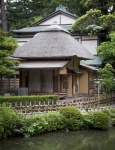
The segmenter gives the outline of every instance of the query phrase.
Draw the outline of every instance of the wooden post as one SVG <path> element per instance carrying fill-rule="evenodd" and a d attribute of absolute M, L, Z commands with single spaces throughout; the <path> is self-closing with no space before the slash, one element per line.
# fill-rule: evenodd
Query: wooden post
<path fill-rule="evenodd" d="M 74 87 L 73 89 L 74 83 L 74 77 L 72 72 L 72 99 L 73 97 L 73 93 Z"/>
<path fill-rule="evenodd" d="M 10 91 L 10 77 L 8 77 L 8 88 Z"/>
<path fill-rule="evenodd" d="M 19 87 L 22 87 L 22 71 L 20 71 L 19 78 Z"/>
<path fill-rule="evenodd" d="M 67 84 L 67 73 L 66 76 L 66 98 L 67 96 L 67 87 L 68 89 Z"/>
<path fill-rule="evenodd" d="M 88 73 L 88 96 L 90 96 L 90 85 L 89 84 L 90 80 L 89 75 L 89 71 Z"/>
<path fill-rule="evenodd" d="M 59 93 L 60 95 L 60 73 L 58 69 L 58 100 L 60 100 Z"/>

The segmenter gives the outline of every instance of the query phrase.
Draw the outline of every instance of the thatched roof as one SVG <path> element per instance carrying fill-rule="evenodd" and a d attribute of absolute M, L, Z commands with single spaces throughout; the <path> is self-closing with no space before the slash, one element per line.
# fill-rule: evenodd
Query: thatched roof
<path fill-rule="evenodd" d="M 81 44 L 71 36 L 69 32 L 66 30 L 57 25 L 53 25 L 43 30 L 41 30 L 41 32 L 37 34 L 31 39 L 28 42 L 21 46 L 17 48 L 15 52 L 12 56 L 14 57 L 23 58 L 35 59 L 42 58 L 40 59 L 47 58 L 66 58 L 75 56 L 81 59 L 94 59 L 93 55 Z"/>

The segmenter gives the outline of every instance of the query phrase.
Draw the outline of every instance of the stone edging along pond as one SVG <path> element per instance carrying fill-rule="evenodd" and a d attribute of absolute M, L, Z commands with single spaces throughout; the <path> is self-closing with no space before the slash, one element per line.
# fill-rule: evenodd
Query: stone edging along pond
<path fill-rule="evenodd" d="M 42 114 L 35 114 L 27 116 L 26 116 L 23 114 L 18 114 L 18 115 L 9 107 L 0 107 L 0 138 L 6 138 L 10 136 L 21 134 L 26 137 L 28 137 L 38 135 L 45 132 L 62 130 L 65 131 L 83 129 L 98 129 L 105 130 L 109 128 L 110 126 L 114 126 L 115 124 L 115 108 L 107 109 L 102 110 L 102 111 L 82 112 L 75 108 L 76 107 L 68 106 L 64 106 L 66 107 L 62 107 L 58 112 L 53 112 Z"/>

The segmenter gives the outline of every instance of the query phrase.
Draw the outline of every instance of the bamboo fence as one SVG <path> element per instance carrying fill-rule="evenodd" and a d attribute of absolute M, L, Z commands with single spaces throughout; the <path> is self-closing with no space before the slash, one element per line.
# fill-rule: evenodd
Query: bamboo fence
<path fill-rule="evenodd" d="M 33 103 L 31 102 L 27 103 L 29 102 L 21 103 L 23 102 L 17 103 L 17 102 L 14 104 L 10 103 L 11 108 L 18 114 L 21 113 L 27 114 L 31 114 L 36 113 L 34 114 L 45 113 L 50 112 L 59 111 L 61 107 L 67 106 L 71 106 L 75 107 L 80 110 L 86 111 L 90 111 L 101 110 L 107 108 L 111 108 L 115 107 L 115 94 L 111 94 L 113 95 L 109 95 L 98 98 L 99 97 L 93 97 L 81 98 L 77 98 L 70 100 L 59 100 L 56 102 L 49 102 L 49 101 L 47 102 L 43 101 L 45 102 L 38 101 L 40 102 L 33 102 Z"/>

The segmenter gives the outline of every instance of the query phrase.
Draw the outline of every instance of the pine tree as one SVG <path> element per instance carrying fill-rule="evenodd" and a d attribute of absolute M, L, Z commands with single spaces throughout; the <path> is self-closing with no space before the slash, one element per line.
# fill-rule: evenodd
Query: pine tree
<path fill-rule="evenodd" d="M 12 75 L 12 74 L 15 70 L 17 65 L 18 65 L 18 61 L 9 59 L 9 57 L 15 50 L 17 46 L 17 42 L 16 39 L 15 39 L 11 37 L 7 37 L 7 36 L 6 32 L 3 32 L 0 28 L 0 74 L 1 80 L 4 76 L 5 77 Z"/>

